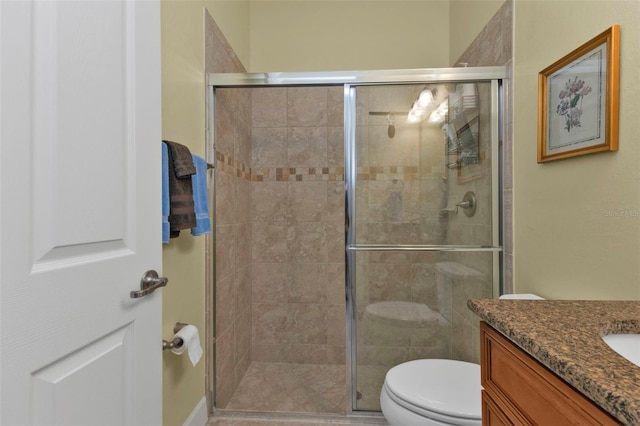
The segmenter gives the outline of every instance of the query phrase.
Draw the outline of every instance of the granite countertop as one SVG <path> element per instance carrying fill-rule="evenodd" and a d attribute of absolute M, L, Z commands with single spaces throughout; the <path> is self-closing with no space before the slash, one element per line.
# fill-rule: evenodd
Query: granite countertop
<path fill-rule="evenodd" d="M 640 368 L 613 351 L 600 337 L 605 335 L 619 333 L 640 333 L 640 301 L 584 301 L 472 299 L 468 301 L 469 309 L 513 342 L 621 422 L 630 425 L 640 425 Z"/>

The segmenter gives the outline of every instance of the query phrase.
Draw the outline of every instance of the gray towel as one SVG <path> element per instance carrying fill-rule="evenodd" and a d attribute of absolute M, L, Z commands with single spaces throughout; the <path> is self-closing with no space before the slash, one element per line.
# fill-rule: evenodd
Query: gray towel
<path fill-rule="evenodd" d="M 180 230 L 192 228 L 196 226 L 196 219 L 191 176 L 197 172 L 189 149 L 185 146 L 175 142 L 168 141 L 163 141 L 168 145 L 169 186 L 169 199 L 170 203 L 169 210 L 170 238 L 174 238 L 179 236 Z"/>
<path fill-rule="evenodd" d="M 171 156 L 173 168 L 176 176 L 179 178 L 187 178 L 196 173 L 196 169 L 190 151 L 186 146 L 175 142 L 167 141 L 163 141 L 168 145 Z"/>

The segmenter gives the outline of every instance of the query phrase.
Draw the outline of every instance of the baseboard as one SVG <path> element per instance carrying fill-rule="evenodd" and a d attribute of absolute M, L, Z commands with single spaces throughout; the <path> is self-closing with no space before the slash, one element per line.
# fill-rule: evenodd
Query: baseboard
<path fill-rule="evenodd" d="M 207 424 L 208 420 L 206 401 L 206 399 L 204 396 L 198 403 L 184 423 L 183 426 L 204 426 Z"/>

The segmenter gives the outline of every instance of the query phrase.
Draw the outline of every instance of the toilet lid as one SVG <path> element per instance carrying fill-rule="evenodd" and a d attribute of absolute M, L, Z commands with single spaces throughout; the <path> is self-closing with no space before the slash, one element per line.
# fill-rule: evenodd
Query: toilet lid
<path fill-rule="evenodd" d="M 412 406 L 448 416 L 475 419 L 481 419 L 481 401 L 480 366 L 476 364 L 460 361 L 440 359 L 422 359 L 403 363 L 394 367 L 387 372 L 385 383 L 388 390 L 395 398 L 396 402 L 409 408 Z"/>

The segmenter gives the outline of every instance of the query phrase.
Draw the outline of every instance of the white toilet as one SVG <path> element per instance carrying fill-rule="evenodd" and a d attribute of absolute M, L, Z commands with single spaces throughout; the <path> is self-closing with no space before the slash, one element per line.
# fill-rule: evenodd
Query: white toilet
<path fill-rule="evenodd" d="M 482 424 L 481 413 L 481 400 L 480 365 L 462 361 L 442 359 L 422 359 L 402 363 L 390 369 L 386 375 L 380 398 L 382 413 L 389 423 L 394 426 L 450 425 L 461 426 Z M 500 299 L 542 299 L 541 297 L 531 294 L 502 295 Z"/>
<path fill-rule="evenodd" d="M 481 425 L 481 400 L 480 365 L 461 361 L 438 359 L 420 359 L 399 364 L 388 371 L 381 393 L 380 401 L 383 414 L 390 424 L 396 426 L 433 425 Z"/>

